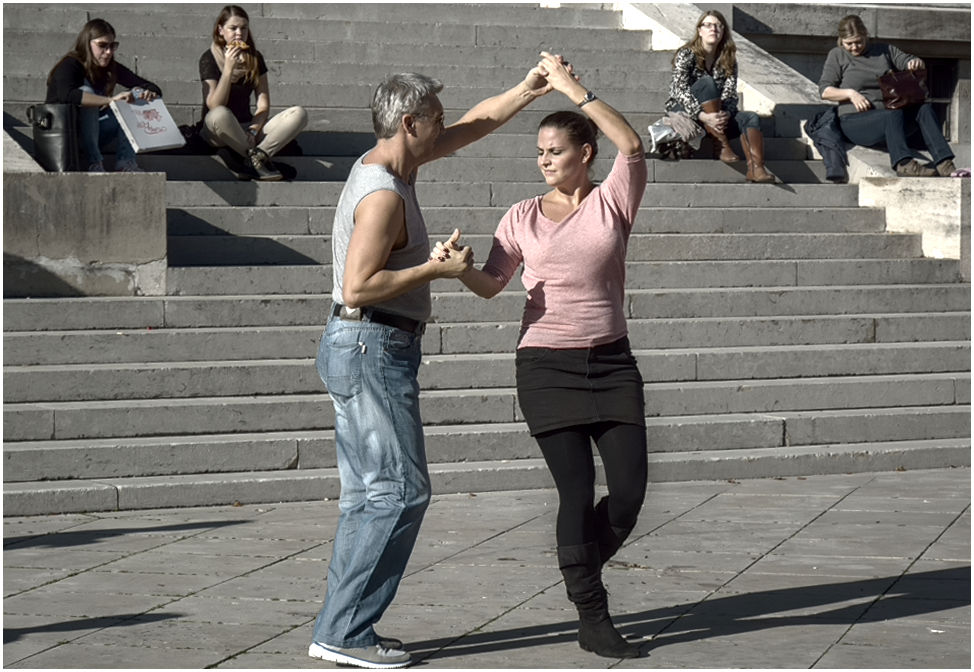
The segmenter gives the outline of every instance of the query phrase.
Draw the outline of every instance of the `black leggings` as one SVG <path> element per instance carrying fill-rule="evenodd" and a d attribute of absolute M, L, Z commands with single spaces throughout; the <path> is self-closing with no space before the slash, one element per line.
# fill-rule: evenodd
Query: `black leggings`
<path fill-rule="evenodd" d="M 535 437 L 556 483 L 559 497 L 556 532 L 558 546 L 582 545 L 597 540 L 594 506 L 595 488 L 595 467 L 591 444 L 594 439 L 602 459 L 609 493 L 608 504 L 608 520 L 613 527 L 630 528 L 634 525 L 645 496 L 647 481 L 647 449 L 645 428 L 638 425 L 609 422 L 581 425 L 540 433 Z"/>

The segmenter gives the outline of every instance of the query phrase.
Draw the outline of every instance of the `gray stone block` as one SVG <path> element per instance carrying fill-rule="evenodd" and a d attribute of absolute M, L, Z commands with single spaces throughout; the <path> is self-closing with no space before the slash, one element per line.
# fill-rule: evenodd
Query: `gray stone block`
<path fill-rule="evenodd" d="M 955 397 L 952 374 L 925 374 L 927 375 L 814 378 L 717 382 L 712 381 L 646 384 L 645 388 L 647 415 L 651 417 L 724 413 L 766 413 L 814 410 L 818 411 L 868 408 L 953 405 Z M 850 439 L 831 439 L 811 443 L 854 442 Z"/>
<path fill-rule="evenodd" d="M 650 457 L 649 472 L 651 482 L 795 477 L 811 473 L 822 474 L 839 474 L 941 468 L 945 465 L 963 465 L 969 462 L 969 441 L 942 440 L 926 442 L 900 442 L 889 444 L 874 442 L 864 444 L 816 446 L 807 448 L 791 447 L 781 450 L 718 451 L 683 454 L 654 455 Z"/>
<path fill-rule="evenodd" d="M 943 373 L 961 371 L 970 368 L 970 343 L 945 342 L 933 344 L 898 344 L 884 345 L 864 344 L 767 348 L 743 350 L 719 349 L 712 351 L 701 351 L 696 354 L 696 380 L 738 380 L 829 376 L 864 376 L 912 373 Z"/>
<path fill-rule="evenodd" d="M 917 235 L 869 234 L 758 234 L 731 236 L 723 234 L 645 234 L 630 239 L 627 258 L 637 261 L 681 260 L 793 259 L 867 258 L 910 257 L 921 255 L 920 239 Z"/>
<path fill-rule="evenodd" d="M 4 403 L 33 403 L 51 401 L 125 400 L 130 399 L 168 399 L 254 395 L 312 394 L 321 391 L 322 385 L 311 359 L 283 360 L 266 359 L 238 362 L 229 361 L 149 364 L 58 365 L 54 366 L 4 367 Z"/>
<path fill-rule="evenodd" d="M 165 326 L 163 299 L 152 298 L 112 298 L 74 298 L 69 300 L 59 299 L 32 299 L 28 301 L 5 301 L 3 311 L 5 331 L 37 331 L 79 329 L 159 328 Z"/>
<path fill-rule="evenodd" d="M 124 437 L 185 435 L 314 430 L 334 427 L 334 411 L 325 394 L 254 398 L 236 397 L 200 399 L 132 400 L 112 402 L 76 402 L 59 404 L 55 410 L 56 423 L 54 437 L 30 437 L 38 438 L 75 439 Z"/>
<path fill-rule="evenodd" d="M 271 295 L 309 293 L 330 294 L 333 285 L 332 266 L 328 265 L 274 266 L 170 267 L 168 273 L 169 294 L 173 296 L 244 295 Z"/>
<path fill-rule="evenodd" d="M 3 508 L 5 516 L 25 516 L 96 511 L 112 511 L 118 508 L 117 490 L 111 485 L 88 481 L 75 481 L 71 482 L 37 483 L 4 483 Z"/>
<path fill-rule="evenodd" d="M 941 439 L 969 439 L 971 428 L 970 406 L 947 406 L 920 408 L 879 408 L 872 412 L 865 410 L 836 410 L 811 414 L 785 415 L 786 440 L 788 445 L 821 445 L 833 443 L 860 443 L 880 441 L 903 441 Z M 918 395 L 909 406 L 919 406 L 924 403 L 936 403 Z M 942 404 L 953 404 L 953 396 L 948 400 Z"/>
<path fill-rule="evenodd" d="M 107 481 L 118 489 L 118 510 L 132 510 L 189 506 L 219 506 L 271 502 L 308 501 L 337 498 L 340 493 L 340 481 L 336 470 L 289 470 L 279 471 L 251 472 L 245 475 L 222 474 L 155 477 Z"/>
<path fill-rule="evenodd" d="M 318 326 L 307 327 L 285 327 L 213 329 L 37 332 L 5 333 L 4 338 L 4 361 L 7 366 L 29 365 L 102 364 L 178 361 L 217 361 L 232 351 L 234 359 L 243 360 L 278 358 L 306 359 L 315 356 L 322 331 Z"/>
<path fill-rule="evenodd" d="M 201 437 L 184 437 L 174 436 L 162 438 L 138 437 L 134 438 L 51 442 L 26 442 L 6 445 L 4 449 L 4 483 L 23 481 L 98 479 L 244 471 L 292 469 L 298 460 L 298 446 L 291 433 L 276 436 L 269 434 L 224 435 Z"/>
<path fill-rule="evenodd" d="M 961 285 L 904 285 L 883 287 L 741 289 L 633 291 L 629 291 L 631 316 L 645 318 L 711 317 L 736 315 L 745 316 L 769 316 L 827 314 L 868 314 L 898 312 L 902 313 L 933 310 L 948 311 L 965 310 L 969 303 L 969 287 Z"/>
<path fill-rule="evenodd" d="M 43 440 L 53 439 L 55 435 L 55 409 L 46 407 L 9 405 L 5 404 L 3 410 L 3 440 L 13 442 L 20 441 Z"/>

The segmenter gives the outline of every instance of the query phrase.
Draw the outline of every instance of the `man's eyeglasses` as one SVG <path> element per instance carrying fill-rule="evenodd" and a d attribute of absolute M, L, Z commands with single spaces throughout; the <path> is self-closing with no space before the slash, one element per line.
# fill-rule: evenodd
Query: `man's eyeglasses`
<path fill-rule="evenodd" d="M 111 50 L 112 51 L 117 51 L 119 47 L 119 41 L 111 42 L 97 41 L 92 43 L 93 45 L 98 47 L 100 50 L 105 51 Z"/>
<path fill-rule="evenodd" d="M 700 25 L 701 28 L 708 29 L 714 29 L 720 31 L 724 29 L 724 26 L 720 23 L 705 22 Z"/>

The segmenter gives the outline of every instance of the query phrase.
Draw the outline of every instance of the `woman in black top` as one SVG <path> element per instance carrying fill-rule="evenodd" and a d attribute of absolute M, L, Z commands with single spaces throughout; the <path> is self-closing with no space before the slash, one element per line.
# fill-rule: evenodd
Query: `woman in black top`
<path fill-rule="evenodd" d="M 79 134 L 89 162 L 89 172 L 105 172 L 101 149 L 117 138 L 117 147 L 115 169 L 122 172 L 142 172 L 136 162 L 135 151 L 120 128 L 115 116 L 107 107 L 114 99 L 131 103 L 137 98 L 151 100 L 163 94 L 158 86 L 138 76 L 115 60 L 118 47 L 114 28 L 104 19 L 93 19 L 85 24 L 77 38 L 74 46 L 52 69 L 49 75 L 46 103 L 72 104 L 79 107 Z M 115 94 L 117 84 L 130 90 Z"/>
<path fill-rule="evenodd" d="M 892 167 L 900 177 L 948 177 L 955 169 L 953 162 L 954 155 L 943 134 L 940 121 L 929 102 L 896 110 L 886 110 L 877 78 L 890 70 L 925 69 L 924 61 L 891 45 L 870 41 L 866 27 L 859 16 L 849 14 L 840 21 L 838 31 L 838 44 L 828 55 L 819 84 L 822 99 L 838 103 L 838 124 L 845 136 L 856 145 L 869 146 L 885 143 Z M 924 166 L 914 159 L 907 142 L 908 135 L 918 127 L 937 169 Z"/>
<path fill-rule="evenodd" d="M 211 46 L 200 58 L 199 67 L 203 91 L 203 120 L 202 137 L 213 147 L 228 147 L 232 152 L 219 152 L 231 171 L 242 179 L 279 180 L 283 177 L 269 159 L 297 136 L 307 123 L 307 113 L 299 106 L 291 107 L 270 119 L 270 98 L 266 64 L 262 55 L 256 48 L 246 11 L 234 4 L 223 8 L 214 25 Z M 251 95 L 256 97 L 256 112 L 250 108 Z"/>
<path fill-rule="evenodd" d="M 740 160 L 729 145 L 729 140 L 739 136 L 746 155 L 748 168 L 746 178 L 749 182 L 773 183 L 775 178 L 765 170 L 763 137 L 757 115 L 753 112 L 739 111 L 737 90 L 738 68 L 735 45 L 723 15 L 714 9 L 702 13 L 696 24 L 696 36 L 677 51 L 673 59 L 673 74 L 670 90 L 670 98 L 665 104 L 665 110 L 675 112 L 686 112 L 693 120 L 698 121 L 715 141 L 715 157 L 726 163 L 732 163 Z"/>

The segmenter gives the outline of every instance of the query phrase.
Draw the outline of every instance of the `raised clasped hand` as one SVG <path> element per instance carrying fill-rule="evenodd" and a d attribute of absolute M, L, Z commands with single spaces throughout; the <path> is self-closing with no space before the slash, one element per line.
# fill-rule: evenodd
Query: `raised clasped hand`
<path fill-rule="evenodd" d="M 561 93 L 568 93 L 570 85 L 579 81 L 578 76 L 574 74 L 573 66 L 565 61 L 561 55 L 554 55 L 543 51 L 540 55 L 542 57 L 536 68 L 539 75 L 545 78 L 550 86 Z"/>

